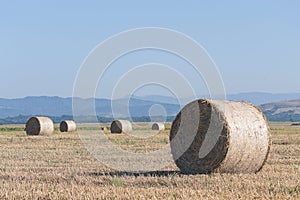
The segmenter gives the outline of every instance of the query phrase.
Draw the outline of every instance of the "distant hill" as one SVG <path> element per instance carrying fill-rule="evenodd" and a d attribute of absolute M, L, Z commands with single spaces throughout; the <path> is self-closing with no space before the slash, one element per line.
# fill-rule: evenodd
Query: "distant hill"
<path fill-rule="evenodd" d="M 180 103 L 176 98 L 168 96 L 156 95 L 150 95 L 146 96 L 134 96 L 135 99 L 139 99 L 140 100 L 156 102 L 172 104 L 178 104 Z"/>
<path fill-rule="evenodd" d="M 42 115 L 53 116 L 72 115 L 72 100 L 71 98 L 49 97 L 43 96 L 41 97 L 28 97 L 16 99 L 0 99 L 0 118 L 12 117 L 20 115 Z"/>
<path fill-rule="evenodd" d="M 292 121 L 290 122 L 300 121 L 300 99 L 298 100 L 284 101 L 273 103 L 264 104 L 260 106 L 267 117 L 270 121 Z"/>
<path fill-rule="evenodd" d="M 227 95 L 227 99 L 229 100 L 240 101 L 246 101 L 251 103 L 255 105 L 259 105 L 269 103 L 283 101 L 287 101 L 296 99 L 300 99 L 300 93 L 279 93 L 275 94 L 271 93 L 255 92 L 251 92 L 249 93 L 245 93 L 231 94 Z"/>
<path fill-rule="evenodd" d="M 282 101 L 286 101 L 296 99 L 300 99 L 300 93 L 276 93 L 278 94 L 259 92 L 250 92 L 246 93 L 228 94 L 227 93 L 226 98 L 227 100 L 238 101 L 244 101 L 249 102 L 255 105 L 259 105 L 269 103 Z M 135 98 L 143 100 L 147 100 L 166 103 L 176 104 L 183 103 L 185 104 L 193 100 L 193 98 L 182 98 L 180 103 L 176 98 L 157 95 L 151 95 L 149 96 L 139 97 L 135 97 Z M 198 98 L 209 98 L 209 95 L 198 95 Z"/>
<path fill-rule="evenodd" d="M 82 116 L 90 116 L 90 111 L 88 111 L 85 105 L 91 102 L 95 102 L 95 109 L 98 117 L 103 121 L 112 119 L 114 117 L 123 118 L 122 112 L 129 111 L 130 116 L 138 120 L 149 120 L 149 111 L 152 106 L 158 104 L 164 108 L 167 116 L 171 119 L 180 111 L 180 107 L 185 105 L 179 105 L 179 101 L 172 97 L 154 95 L 141 97 L 133 96 L 130 100 L 124 99 L 111 100 L 107 99 L 78 99 L 81 103 Z M 72 107 L 72 98 L 50 97 L 43 96 L 39 97 L 28 97 L 16 99 L 8 99 L 0 98 L 0 119 L 3 119 L 1 123 L 7 123 L 11 121 L 22 122 L 27 116 L 38 115 L 51 116 L 58 119 L 71 118 L 73 114 Z M 300 94 L 296 93 L 290 94 L 251 93 L 241 93 L 226 96 L 228 100 L 245 101 L 252 103 L 261 107 L 270 121 L 300 121 L 300 100 L 292 100 L 293 98 L 300 99 Z M 190 100 L 185 99 L 181 99 L 181 103 L 187 104 Z M 112 105 L 114 105 L 114 116 L 113 114 Z M 129 105 L 129 107 L 123 106 L 125 105 Z"/>
<path fill-rule="evenodd" d="M 57 116 L 69 116 L 73 115 L 72 106 L 72 98 L 50 97 L 42 96 L 40 97 L 29 97 L 17 99 L 0 99 L 0 118 L 14 117 L 20 115 L 27 116 L 34 115 Z M 118 111 L 118 108 L 124 108 L 124 105 L 129 105 L 128 109 L 130 116 L 134 117 L 149 116 L 149 110 L 153 105 L 158 104 L 162 105 L 165 109 L 167 116 L 173 116 L 177 114 L 181 107 L 178 104 L 164 103 L 153 101 L 131 98 L 129 103 L 124 99 L 120 99 L 112 101 L 107 99 L 80 99 L 82 107 L 82 114 L 85 114 L 85 110 L 84 105 L 95 101 L 95 108 L 97 115 L 105 117 L 112 117 L 112 105 L 114 105 L 116 111 Z"/>

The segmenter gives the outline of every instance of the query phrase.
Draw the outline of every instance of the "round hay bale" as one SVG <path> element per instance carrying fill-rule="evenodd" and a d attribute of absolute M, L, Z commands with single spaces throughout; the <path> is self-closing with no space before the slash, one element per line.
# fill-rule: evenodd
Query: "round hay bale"
<path fill-rule="evenodd" d="M 270 132 L 267 120 L 259 108 L 245 102 L 240 102 L 218 101 L 201 99 L 192 102 L 184 107 L 176 117 L 172 124 L 170 135 L 171 147 L 172 156 L 176 164 L 183 173 L 193 174 L 218 172 L 223 173 L 256 173 L 262 168 L 268 156 L 270 145 Z"/>
<path fill-rule="evenodd" d="M 54 130 L 54 126 L 53 122 L 50 118 L 46 117 L 32 117 L 27 121 L 25 130 L 26 130 L 27 135 L 48 135 L 52 134 Z"/>
<path fill-rule="evenodd" d="M 72 120 L 63 120 L 65 121 L 61 121 L 60 126 L 60 131 L 63 132 L 71 132 L 76 131 L 77 127 L 76 128 L 76 123 Z"/>
<path fill-rule="evenodd" d="M 112 134 L 113 133 L 120 133 L 125 132 L 123 133 L 128 133 L 132 131 L 132 125 L 130 121 L 126 120 L 114 120 L 111 124 L 110 129 Z"/>
<path fill-rule="evenodd" d="M 159 130 L 160 131 L 165 130 L 165 126 L 164 123 L 154 123 L 152 126 L 152 130 Z"/>

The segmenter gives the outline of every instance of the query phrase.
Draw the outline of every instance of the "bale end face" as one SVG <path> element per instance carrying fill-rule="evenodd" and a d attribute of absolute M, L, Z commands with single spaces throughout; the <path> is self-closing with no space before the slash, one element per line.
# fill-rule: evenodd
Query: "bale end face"
<path fill-rule="evenodd" d="M 116 121 L 113 121 L 110 128 L 112 134 L 113 133 L 122 133 L 122 125 L 119 121 L 115 120 Z"/>
<path fill-rule="evenodd" d="M 34 117 L 31 118 L 27 121 L 25 130 L 26 130 L 27 135 L 39 135 L 40 131 L 40 124 L 38 119 Z"/>

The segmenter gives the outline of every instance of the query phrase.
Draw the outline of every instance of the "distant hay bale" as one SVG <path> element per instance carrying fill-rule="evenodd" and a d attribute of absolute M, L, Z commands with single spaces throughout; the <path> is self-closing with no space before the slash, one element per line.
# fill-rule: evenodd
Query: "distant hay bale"
<path fill-rule="evenodd" d="M 25 130 L 26 130 L 27 135 L 48 135 L 52 134 L 54 130 L 54 126 L 53 122 L 50 118 L 46 117 L 38 117 L 34 116 L 36 117 L 32 117 L 27 121 Z"/>
<path fill-rule="evenodd" d="M 76 128 L 76 123 L 72 120 L 63 120 L 65 121 L 61 121 L 60 126 L 60 131 L 63 132 L 72 132 L 76 131 L 77 127 Z"/>
<path fill-rule="evenodd" d="M 171 151 L 176 164 L 180 169 L 184 173 L 192 174 L 217 172 L 224 173 L 256 173 L 262 168 L 268 156 L 270 145 L 270 133 L 268 123 L 260 109 L 248 103 L 241 102 L 218 101 L 201 99 L 192 102 L 184 107 L 176 117 L 172 124 L 170 135 L 171 147 Z"/>
<path fill-rule="evenodd" d="M 113 133 L 120 133 L 125 132 L 123 133 L 128 133 L 132 131 L 132 125 L 130 121 L 126 120 L 114 120 L 111 124 L 110 129 L 112 134 Z"/>
<path fill-rule="evenodd" d="M 160 131 L 165 130 L 165 126 L 164 123 L 156 123 L 152 124 L 152 130 L 159 130 Z"/>

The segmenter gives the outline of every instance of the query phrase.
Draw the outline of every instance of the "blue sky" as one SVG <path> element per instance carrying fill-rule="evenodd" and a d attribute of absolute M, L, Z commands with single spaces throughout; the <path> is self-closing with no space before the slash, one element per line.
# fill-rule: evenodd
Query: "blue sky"
<path fill-rule="evenodd" d="M 60 1 L 5 1 L 0 1 L 0 71 L 1 75 L 0 84 L 0 98 L 11 98 L 42 95 L 67 97 L 72 95 L 74 81 L 81 64 L 92 49 L 98 44 L 107 38 L 118 33 L 129 29 L 145 27 L 162 27 L 177 30 L 193 38 L 206 49 L 217 65 L 224 81 L 226 92 L 231 93 L 259 91 L 277 93 L 285 93 L 300 92 L 300 19 L 300 2 L 295 0 L 281 1 L 276 0 L 268 1 L 253 0 L 249 1 L 156 1 Z M 109 91 L 99 91 L 99 96 L 108 96 Z M 150 62 L 154 54 L 150 53 L 145 61 Z M 161 55 L 154 58 L 168 59 Z M 196 91 L 201 94 L 205 89 Z M 114 68 L 117 73 L 119 65 Z M 107 84 L 114 84 L 108 80 Z M 141 60 L 141 55 L 136 57 Z"/>

